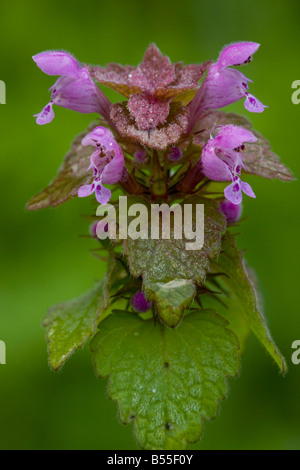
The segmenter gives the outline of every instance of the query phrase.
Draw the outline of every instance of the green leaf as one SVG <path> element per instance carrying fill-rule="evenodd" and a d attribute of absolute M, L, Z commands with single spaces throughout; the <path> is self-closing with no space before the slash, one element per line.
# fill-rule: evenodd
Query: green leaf
<path fill-rule="evenodd" d="M 184 279 L 175 279 L 166 283 L 147 281 L 145 283 L 145 293 L 148 299 L 156 302 L 157 311 L 162 321 L 170 327 L 175 327 L 181 321 L 184 311 L 192 301 L 195 295 L 196 288 L 192 281 Z"/>
<path fill-rule="evenodd" d="M 247 318 L 242 314 L 240 305 L 233 296 L 229 295 L 228 293 L 224 294 L 221 291 L 223 284 L 221 277 L 213 282 L 208 278 L 205 287 L 207 287 L 218 294 L 211 295 L 213 294 L 200 295 L 201 303 L 204 308 L 210 308 L 214 309 L 224 318 L 229 322 L 229 327 L 238 337 L 240 345 L 241 354 L 244 352 L 248 339 L 251 333 L 251 329 Z"/>
<path fill-rule="evenodd" d="M 78 298 L 57 305 L 51 308 L 46 318 L 44 319 L 43 324 L 47 329 L 47 335 L 49 359 L 50 366 L 56 371 L 63 365 L 73 352 L 82 346 L 95 331 L 101 314 L 109 305 L 109 297 L 107 289 L 107 277 L 95 285 L 95 287 Z"/>
<path fill-rule="evenodd" d="M 210 133 L 217 129 L 218 126 L 231 124 L 241 126 L 252 131 L 257 138 L 256 143 L 246 143 L 246 150 L 242 151 L 243 161 L 245 168 L 248 173 L 271 179 L 277 178 L 284 181 L 291 181 L 295 179 L 291 171 L 283 164 L 281 162 L 278 156 L 271 150 L 270 145 L 267 139 L 263 137 L 260 133 L 252 129 L 252 125 L 249 120 L 242 116 L 232 113 L 226 113 L 219 111 L 213 111 L 200 120 L 197 125 L 197 129 L 207 129 L 195 139 L 201 146 L 210 138 Z"/>
<path fill-rule="evenodd" d="M 239 366 L 239 346 L 237 337 L 227 328 L 228 323 L 211 309 L 187 315 L 178 328 L 171 330 L 160 323 L 155 326 L 151 320 L 143 321 L 135 314 L 125 313 L 112 315 L 101 323 L 100 330 L 92 340 L 90 345 L 93 353 L 96 372 L 101 377 L 109 377 L 108 392 L 110 398 L 118 402 L 120 419 L 125 424 L 133 422 L 134 434 L 140 446 L 145 449 L 167 450 L 172 449 L 178 450 L 187 448 L 188 443 L 194 443 L 200 438 L 203 426 L 202 419 L 211 420 L 217 415 L 220 401 L 227 396 L 228 389 L 226 377 L 238 375 Z"/>
<path fill-rule="evenodd" d="M 248 325 L 266 349 L 278 366 L 283 374 L 287 371 L 287 366 L 285 361 L 275 344 L 270 334 L 263 314 L 260 310 L 261 306 L 261 302 L 258 294 L 253 275 L 250 270 L 246 266 L 241 253 L 237 250 L 235 241 L 233 236 L 227 232 L 222 243 L 222 252 L 217 262 L 212 262 L 212 272 L 222 272 L 227 275 L 218 277 L 218 281 L 221 285 L 226 287 L 229 292 L 229 301 L 228 318 L 230 325 L 239 336 L 247 335 L 247 325 Z M 230 310 L 230 305 L 234 305 L 233 310 Z M 222 301 L 227 302 L 226 298 Z M 244 322 L 242 321 L 243 316 Z"/>
<path fill-rule="evenodd" d="M 194 196 L 190 198 L 185 199 L 183 203 L 192 204 L 204 204 L 204 244 L 201 250 L 187 250 L 185 245 L 188 240 L 184 238 L 180 240 L 172 237 L 172 229 L 170 239 L 140 239 L 134 240 L 130 238 L 124 241 L 124 254 L 128 257 L 129 267 L 132 275 L 135 277 L 143 276 L 145 281 L 162 282 L 168 282 L 175 279 L 192 279 L 201 284 L 204 279 L 211 259 L 217 258 L 219 254 L 221 246 L 221 233 L 226 229 L 226 223 L 223 214 L 219 212 L 217 204 L 212 200 Z"/>
<path fill-rule="evenodd" d="M 174 239 L 172 229 L 170 239 L 128 239 L 124 241 L 124 253 L 127 257 L 131 274 L 135 277 L 143 276 L 144 286 L 148 299 L 156 302 L 158 313 L 164 323 L 171 327 L 177 326 L 185 309 L 194 297 L 194 283 L 201 284 L 204 280 L 211 260 L 217 258 L 220 252 L 221 244 L 221 235 L 226 227 L 224 215 L 218 211 L 218 206 L 213 200 L 192 196 L 183 201 L 187 204 L 204 204 L 204 244 L 201 250 L 186 250 L 186 239 Z"/>
<path fill-rule="evenodd" d="M 65 202 L 72 197 L 77 196 L 79 188 L 83 185 L 89 184 L 93 178 L 91 172 L 86 172 L 89 166 L 91 151 L 91 147 L 83 147 L 81 144 L 81 140 L 96 127 L 97 123 L 92 123 L 85 132 L 78 135 L 73 142 L 71 149 L 67 154 L 63 163 L 55 179 L 44 189 L 27 203 L 27 210 L 37 210 L 51 206 L 55 207 Z"/>

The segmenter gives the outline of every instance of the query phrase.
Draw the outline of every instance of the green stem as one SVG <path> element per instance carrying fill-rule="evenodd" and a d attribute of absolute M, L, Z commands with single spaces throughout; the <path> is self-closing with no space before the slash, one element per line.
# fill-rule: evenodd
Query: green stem
<path fill-rule="evenodd" d="M 126 181 L 120 182 L 119 183 L 120 185 L 127 193 L 132 194 L 139 195 L 143 193 L 144 193 L 145 190 L 144 189 L 136 180 L 133 175 L 128 173 L 128 177 Z"/>
<path fill-rule="evenodd" d="M 166 199 L 168 196 L 168 183 L 166 175 L 163 172 L 159 161 L 159 157 L 157 152 L 155 149 L 153 152 L 153 160 L 152 173 L 150 179 L 151 190 L 151 194 L 153 199 L 157 199 L 161 198 Z"/>

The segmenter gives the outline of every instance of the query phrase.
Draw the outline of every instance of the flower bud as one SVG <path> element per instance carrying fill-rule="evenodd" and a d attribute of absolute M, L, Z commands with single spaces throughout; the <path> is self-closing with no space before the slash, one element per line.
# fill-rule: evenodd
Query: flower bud
<path fill-rule="evenodd" d="M 149 158 L 147 152 L 145 150 L 139 149 L 141 150 L 137 150 L 134 154 L 134 157 L 135 163 L 139 164 L 143 164 L 147 163 Z"/>
<path fill-rule="evenodd" d="M 230 200 L 225 199 L 220 205 L 220 208 L 226 217 L 228 223 L 233 223 L 238 221 L 241 215 L 242 211 L 242 206 L 241 204 L 237 205 L 229 201 Z"/>
<path fill-rule="evenodd" d="M 131 299 L 131 304 L 134 310 L 138 312 L 139 313 L 144 313 L 148 311 L 151 307 L 152 306 L 152 302 L 148 302 L 142 290 L 140 290 L 135 293 Z"/>
<path fill-rule="evenodd" d="M 179 161 L 182 157 L 182 150 L 178 147 L 174 147 L 168 152 L 167 156 L 170 161 L 175 162 Z"/>

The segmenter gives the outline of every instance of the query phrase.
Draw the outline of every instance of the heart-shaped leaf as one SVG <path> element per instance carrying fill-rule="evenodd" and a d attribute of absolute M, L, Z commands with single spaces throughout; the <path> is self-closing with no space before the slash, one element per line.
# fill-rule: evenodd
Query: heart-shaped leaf
<path fill-rule="evenodd" d="M 217 415 L 220 401 L 226 397 L 228 390 L 226 377 L 238 375 L 239 366 L 239 345 L 237 337 L 227 327 L 228 323 L 212 310 L 204 310 L 186 316 L 180 326 L 172 330 L 159 323 L 154 325 L 152 320 L 142 320 L 136 315 L 128 313 L 119 313 L 111 315 L 100 324 L 100 329 L 91 342 L 91 348 L 94 353 L 94 362 L 97 374 L 101 377 L 109 377 L 108 390 L 109 397 L 118 402 L 120 417 L 123 423 L 133 422 L 135 436 L 140 446 L 145 449 L 165 450 L 174 449 L 178 450 L 187 448 L 188 443 L 194 443 L 200 438 L 203 427 L 202 421 L 212 419 Z"/>

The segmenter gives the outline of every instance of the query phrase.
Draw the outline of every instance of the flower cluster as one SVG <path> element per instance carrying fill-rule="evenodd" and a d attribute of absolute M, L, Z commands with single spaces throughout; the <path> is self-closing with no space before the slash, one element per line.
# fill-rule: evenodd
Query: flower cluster
<path fill-rule="evenodd" d="M 61 51 L 43 52 L 32 58 L 44 73 L 59 76 L 51 89 L 51 100 L 36 117 L 37 124 L 48 124 L 54 117 L 54 105 L 85 113 L 97 113 L 88 129 L 75 138 L 57 175 L 47 187 L 29 201 L 27 208 L 33 210 L 60 205 L 75 195 L 81 198 L 94 194 L 100 206 L 91 218 L 90 237 L 97 240 L 96 256 L 107 263 L 107 275 L 89 291 L 75 300 L 60 304 L 51 309 L 44 322 L 47 329 L 50 364 L 56 370 L 91 337 L 91 348 L 97 373 L 102 377 L 110 374 L 110 397 L 119 401 L 120 415 L 125 422 L 135 420 L 135 433 L 141 446 L 147 449 L 181 449 L 201 436 L 203 418 L 212 419 L 224 394 L 227 376 L 237 376 L 241 347 L 252 329 L 284 373 L 286 369 L 284 360 L 273 342 L 258 308 L 255 277 L 246 264 L 235 243 L 235 233 L 226 229 L 237 223 L 241 216 L 243 194 L 255 199 L 255 193 L 245 179 L 245 173 L 291 182 L 293 175 L 272 151 L 267 140 L 253 129 L 246 118 L 219 109 L 243 99 L 246 112 L 262 113 L 266 107 L 249 90 L 249 79 L 238 69 L 249 63 L 260 45 L 251 41 L 227 45 L 216 61 L 189 65 L 173 63 L 151 44 L 138 67 L 111 63 L 104 67 L 79 63 L 71 54 Z M 111 103 L 102 91 L 107 86 L 122 95 L 120 102 Z M 224 306 L 219 314 L 217 302 Z M 213 381 L 206 382 L 211 374 Z"/>
<path fill-rule="evenodd" d="M 51 88 L 51 100 L 36 117 L 37 124 L 47 124 L 54 118 L 53 104 L 83 113 L 98 113 L 106 122 L 108 128 L 98 125 L 82 139 L 82 146 L 91 146 L 95 148 L 90 158 L 90 166 L 86 169 L 94 174 L 92 182 L 77 189 L 79 198 L 95 193 L 97 201 L 101 204 L 108 202 L 111 196 L 111 190 L 102 185 L 125 181 L 129 174 L 124 162 L 124 151 L 131 156 L 135 168 L 149 168 L 151 161 L 166 162 L 166 168 L 186 163 L 187 148 L 197 140 L 197 133 L 207 114 L 245 97 L 245 108 L 251 112 L 262 112 L 265 106 L 248 91 L 248 84 L 251 80 L 235 68 L 248 63 L 260 45 L 252 42 L 242 42 L 226 46 L 215 63 L 209 62 L 185 66 L 181 63 L 172 64 L 153 44 L 149 46 L 139 67 L 121 65 L 112 63 L 104 67 L 80 64 L 70 53 L 59 51 L 43 52 L 32 57 L 39 68 L 48 75 L 60 76 Z M 245 167 L 242 154 L 246 143 L 254 143 L 257 139 L 250 131 L 233 124 L 217 125 L 212 129 L 203 129 L 209 132 L 209 138 L 203 142 L 190 163 L 189 172 L 193 174 L 191 190 L 204 178 L 214 181 L 231 181 L 224 191 L 225 199 L 234 205 L 241 205 L 242 192 L 251 197 L 255 197 L 250 185 L 241 180 L 241 174 Z M 119 103 L 112 104 L 99 88 L 97 83 L 110 87 L 127 99 Z M 150 182 L 156 178 L 150 175 Z M 164 174 L 164 169 L 160 168 L 160 173 Z M 159 153 L 159 159 L 153 159 Z M 163 196 L 168 194 L 168 187 Z M 155 190 L 150 193 L 155 197 Z"/>

